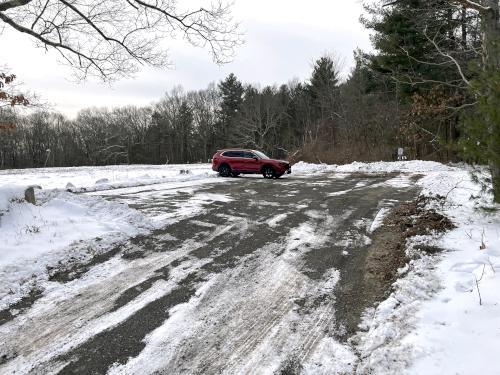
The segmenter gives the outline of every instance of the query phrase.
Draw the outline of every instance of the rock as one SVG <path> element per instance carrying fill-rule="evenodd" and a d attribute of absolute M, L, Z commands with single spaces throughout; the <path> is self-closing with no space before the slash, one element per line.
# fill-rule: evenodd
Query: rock
<path fill-rule="evenodd" d="M 27 202 L 34 205 L 36 204 L 36 200 L 33 186 L 29 186 L 25 191 L 24 195 L 26 202 Z"/>
<path fill-rule="evenodd" d="M 105 178 L 101 179 L 100 179 L 95 182 L 96 185 L 108 183 L 109 181 L 109 179 Z"/>
<path fill-rule="evenodd" d="M 66 189 L 73 189 L 76 187 L 70 182 L 69 181 L 66 185 Z"/>

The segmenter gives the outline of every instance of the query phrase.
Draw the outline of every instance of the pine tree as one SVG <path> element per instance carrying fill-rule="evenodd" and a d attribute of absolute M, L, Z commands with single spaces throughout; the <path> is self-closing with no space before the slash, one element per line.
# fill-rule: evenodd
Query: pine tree
<path fill-rule="evenodd" d="M 243 102 L 244 89 L 242 84 L 232 72 L 227 78 L 218 85 L 221 95 L 221 101 L 220 108 L 218 112 L 219 118 L 217 137 L 217 147 L 237 146 L 238 140 L 237 136 L 238 130 L 237 117 Z"/>
<path fill-rule="evenodd" d="M 179 161 L 181 162 L 192 161 L 192 157 L 191 152 L 190 145 L 192 145 L 193 125 L 193 114 L 191 109 L 186 101 L 182 101 L 177 118 L 177 133 L 179 140 Z"/>
<path fill-rule="evenodd" d="M 500 17 L 500 6 L 498 0 L 485 0 L 482 5 L 476 7 L 473 3 L 466 4 L 479 12 L 481 19 L 482 39 L 482 48 L 484 52 L 481 59 L 478 63 L 478 72 L 475 78 L 470 81 L 469 91 L 477 100 L 477 106 L 465 117 L 464 128 L 464 136 L 462 140 L 463 152 L 474 161 L 489 165 L 492 177 L 494 201 L 500 204 L 500 27 L 498 21 Z"/>
<path fill-rule="evenodd" d="M 456 159 L 456 142 L 459 135 L 458 126 L 459 117 L 453 108 L 463 106 L 469 99 L 466 81 L 473 75 L 467 65 L 474 57 L 471 52 L 478 48 L 477 17 L 464 11 L 461 5 L 447 0 L 398 0 L 394 1 L 380 1 L 378 6 L 366 7 L 372 18 L 363 20 L 366 27 L 376 32 L 372 37 L 373 44 L 377 52 L 370 57 L 370 65 L 374 72 L 388 76 L 393 81 L 401 104 L 409 107 L 408 116 L 401 118 L 402 144 L 412 145 L 412 153 L 417 157 L 450 160 Z"/>
<path fill-rule="evenodd" d="M 321 120 L 333 117 L 335 111 L 337 94 L 337 90 L 339 82 L 339 73 L 337 65 L 333 60 L 333 59 L 327 56 L 322 56 L 315 63 L 309 85 L 307 87 L 311 99 L 311 103 L 315 110 L 315 120 Z"/>

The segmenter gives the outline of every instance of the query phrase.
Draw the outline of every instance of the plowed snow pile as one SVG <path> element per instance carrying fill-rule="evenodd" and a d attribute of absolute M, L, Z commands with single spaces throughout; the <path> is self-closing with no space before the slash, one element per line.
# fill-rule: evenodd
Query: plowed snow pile
<path fill-rule="evenodd" d="M 385 374 L 499 374 L 497 359 L 500 340 L 500 221 L 500 206 L 492 204 L 492 196 L 482 190 L 480 185 L 474 182 L 467 168 L 449 168 L 442 166 L 436 171 L 418 171 L 425 175 L 419 182 L 423 189 L 422 195 L 435 198 L 429 208 L 447 216 L 456 227 L 442 236 L 436 235 L 413 237 L 407 244 L 407 255 L 412 259 L 407 266 L 400 270 L 401 277 L 393 286 L 393 293 L 375 309 L 366 312 L 361 334 L 351 340 L 361 356 L 356 373 Z M 489 174 L 483 171 L 481 178 L 486 185 Z M 436 256 L 435 249 L 442 250 Z M 365 171 L 371 168 L 363 167 Z"/>
<path fill-rule="evenodd" d="M 103 250 L 122 240 L 153 228 L 152 222 L 139 212 L 121 204 L 109 202 L 99 197 L 84 196 L 59 191 L 37 192 L 38 201 L 36 206 L 23 201 L 25 187 L 9 185 L 0 189 L 0 215 L 0 310 L 17 299 L 20 293 L 29 289 L 36 279 L 43 276 L 48 268 L 61 261 L 71 258 L 85 258 L 93 255 L 97 251 Z"/>

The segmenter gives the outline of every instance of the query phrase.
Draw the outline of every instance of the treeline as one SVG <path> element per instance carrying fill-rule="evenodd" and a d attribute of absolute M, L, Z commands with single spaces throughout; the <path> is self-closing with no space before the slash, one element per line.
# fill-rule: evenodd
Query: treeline
<path fill-rule="evenodd" d="M 390 159 L 398 146 L 407 144 L 400 129 L 398 120 L 403 112 L 398 104 L 394 85 L 385 77 L 374 78 L 362 56 L 357 54 L 355 67 L 346 81 L 340 82 L 340 69 L 334 58 L 325 56 L 317 59 L 308 82 L 293 82 L 279 86 L 256 87 L 242 84 L 233 73 L 218 84 L 212 84 L 205 90 L 184 92 L 181 88 L 176 88 L 166 94 L 157 104 L 141 108 L 130 106 L 115 109 L 93 108 L 82 110 L 73 121 L 60 114 L 42 110 L 25 116 L 3 109 L 2 120 L 16 123 L 16 130 L 0 132 L 0 168 L 23 168 L 28 167 L 98 165 L 129 163 L 167 163 L 206 162 L 217 149 L 228 147 L 247 147 L 262 150 L 276 157 L 293 157 L 307 160 L 339 163 L 354 160 L 371 160 Z M 415 149 L 415 157 L 427 157 Z"/>

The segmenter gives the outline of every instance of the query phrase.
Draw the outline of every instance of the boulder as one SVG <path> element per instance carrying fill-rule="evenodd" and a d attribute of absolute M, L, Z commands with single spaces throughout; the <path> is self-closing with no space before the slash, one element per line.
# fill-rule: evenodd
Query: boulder
<path fill-rule="evenodd" d="M 26 189 L 24 193 L 24 197 L 26 201 L 27 202 L 34 205 L 36 204 L 36 200 L 34 190 L 35 186 L 31 186 L 27 188 Z"/>

